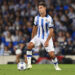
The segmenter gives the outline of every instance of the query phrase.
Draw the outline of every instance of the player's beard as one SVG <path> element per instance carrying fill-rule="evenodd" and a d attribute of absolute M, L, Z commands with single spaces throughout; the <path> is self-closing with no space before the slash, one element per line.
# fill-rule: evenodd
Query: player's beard
<path fill-rule="evenodd" d="M 40 15 L 43 15 L 45 13 L 41 12 L 40 11 Z"/>
<path fill-rule="evenodd" d="M 41 14 L 39 15 L 45 15 L 46 12 L 44 11 L 39 13 Z"/>

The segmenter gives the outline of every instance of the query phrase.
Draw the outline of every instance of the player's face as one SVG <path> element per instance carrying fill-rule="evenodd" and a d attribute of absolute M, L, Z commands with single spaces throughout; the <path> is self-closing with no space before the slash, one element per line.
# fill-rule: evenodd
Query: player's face
<path fill-rule="evenodd" d="M 45 11 L 46 13 L 46 7 L 45 7 L 41 5 L 38 7 L 38 8 L 40 15 L 44 13 Z"/>

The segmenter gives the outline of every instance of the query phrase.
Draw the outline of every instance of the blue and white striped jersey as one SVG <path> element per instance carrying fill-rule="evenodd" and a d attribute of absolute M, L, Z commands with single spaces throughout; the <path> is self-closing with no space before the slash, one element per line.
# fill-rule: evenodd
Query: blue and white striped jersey
<path fill-rule="evenodd" d="M 44 39 L 48 37 L 49 33 L 49 28 L 50 28 L 54 27 L 53 20 L 51 16 L 49 15 L 44 16 L 46 17 L 40 17 L 42 16 L 39 15 L 35 16 L 34 23 L 34 25 L 36 25 L 38 27 L 37 34 L 38 37 Z"/>

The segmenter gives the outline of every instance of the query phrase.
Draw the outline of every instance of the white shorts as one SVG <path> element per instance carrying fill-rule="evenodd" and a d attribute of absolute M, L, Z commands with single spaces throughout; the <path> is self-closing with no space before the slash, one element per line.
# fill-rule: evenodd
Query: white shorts
<path fill-rule="evenodd" d="M 41 45 L 39 44 L 42 44 L 47 52 L 55 51 L 54 50 L 53 42 L 52 37 L 49 41 L 49 43 L 48 47 L 45 47 L 44 44 L 46 40 L 47 39 L 42 39 L 37 37 L 36 35 L 30 42 L 33 42 L 36 48 L 37 48 Z"/>

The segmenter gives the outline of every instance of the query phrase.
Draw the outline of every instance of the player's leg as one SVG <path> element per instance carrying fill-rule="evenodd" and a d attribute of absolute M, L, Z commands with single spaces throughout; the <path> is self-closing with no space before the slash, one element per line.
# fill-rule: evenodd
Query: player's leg
<path fill-rule="evenodd" d="M 30 67 L 32 67 L 31 64 L 32 51 L 32 47 L 33 48 L 40 45 L 40 41 L 36 35 L 30 42 L 27 47 L 27 55 L 28 67 L 32 68 Z"/>
<path fill-rule="evenodd" d="M 16 57 L 16 62 L 17 64 L 21 61 L 20 60 L 21 55 L 19 54 L 17 54 Z"/>
<path fill-rule="evenodd" d="M 27 55 L 24 55 L 24 61 L 27 65 Z"/>
<path fill-rule="evenodd" d="M 27 68 L 32 68 L 31 62 L 32 54 L 32 48 L 34 47 L 34 43 L 32 42 L 30 42 L 27 47 L 27 61 L 28 65 Z"/>
<path fill-rule="evenodd" d="M 53 63 L 56 70 L 61 70 L 58 65 L 58 61 L 56 55 L 55 57 L 55 52 L 53 51 L 52 51 L 48 52 L 48 53 L 52 59 L 52 63 Z"/>
<path fill-rule="evenodd" d="M 58 65 L 58 61 L 55 55 L 53 43 L 52 38 L 49 40 L 49 44 L 48 47 L 45 47 L 46 50 L 52 59 L 52 63 L 53 63 L 56 70 L 61 70 Z M 45 42 L 45 41 L 44 40 L 44 42 Z"/>
<path fill-rule="evenodd" d="M 16 63 L 18 64 L 20 61 L 20 59 L 22 52 L 20 49 L 16 49 L 16 53 L 15 51 L 16 57 Z"/>

